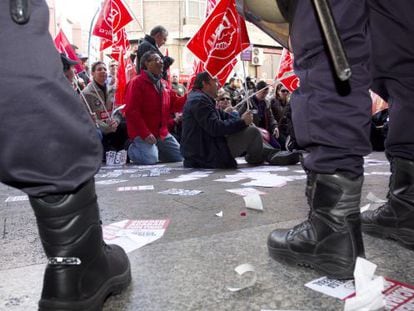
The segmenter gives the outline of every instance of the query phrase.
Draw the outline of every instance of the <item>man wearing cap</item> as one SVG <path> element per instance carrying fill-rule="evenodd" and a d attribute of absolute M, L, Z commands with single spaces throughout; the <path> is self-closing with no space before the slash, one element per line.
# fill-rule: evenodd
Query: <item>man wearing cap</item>
<path fill-rule="evenodd" d="M 65 76 L 71 84 L 73 89 L 79 92 L 79 90 L 83 89 L 85 85 L 84 84 L 83 79 L 82 81 L 74 79 L 76 78 L 76 76 L 74 66 L 78 64 L 78 62 L 73 60 L 69 58 L 63 53 L 60 54 L 63 67 L 63 72 Z"/>
<path fill-rule="evenodd" d="M 81 64 L 80 64 L 83 69 L 84 70 L 77 74 L 84 82 L 86 86 L 87 85 L 90 83 L 89 68 L 87 64 L 88 56 L 85 54 L 78 54 L 78 58 L 81 60 Z"/>

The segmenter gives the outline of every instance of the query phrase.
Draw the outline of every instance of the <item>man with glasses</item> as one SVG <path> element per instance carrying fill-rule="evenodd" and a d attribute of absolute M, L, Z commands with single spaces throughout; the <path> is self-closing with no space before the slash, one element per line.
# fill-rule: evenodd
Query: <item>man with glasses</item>
<path fill-rule="evenodd" d="M 192 91 L 188 94 L 188 99 L 184 107 L 183 116 L 183 127 L 181 141 L 181 151 L 184 157 L 184 166 L 198 168 L 237 168 L 236 157 L 246 154 L 245 158 L 248 163 L 253 164 L 259 164 L 263 161 L 262 156 L 263 148 L 261 135 L 257 128 L 248 126 L 253 122 L 253 116 L 250 111 L 246 112 L 240 117 L 235 117 L 216 108 L 216 100 L 218 89 L 218 82 L 206 72 L 198 73 L 195 79 Z"/>
<path fill-rule="evenodd" d="M 109 72 L 107 77 L 106 84 L 112 86 L 116 88 L 118 86 L 116 85 L 117 77 L 118 63 L 114 60 L 112 60 L 109 64 Z"/>
<path fill-rule="evenodd" d="M 135 77 L 128 83 L 125 98 L 126 107 L 125 112 L 128 133 L 129 137 L 132 142 L 128 149 L 128 154 L 130 158 L 134 163 L 147 165 L 159 162 L 179 162 L 183 160 L 180 151 L 180 146 L 176 139 L 168 132 L 168 124 L 171 114 L 177 112 L 181 111 L 187 96 L 180 97 L 173 91 L 169 88 L 167 81 L 162 79 L 163 65 L 163 61 L 156 51 L 148 51 L 141 58 L 141 73 Z"/>

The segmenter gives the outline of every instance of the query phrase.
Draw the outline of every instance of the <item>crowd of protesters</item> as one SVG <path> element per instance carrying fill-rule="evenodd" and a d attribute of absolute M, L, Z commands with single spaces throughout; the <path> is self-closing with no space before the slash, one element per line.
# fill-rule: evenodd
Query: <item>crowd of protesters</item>
<path fill-rule="evenodd" d="M 163 55 L 160 48 L 168 39 L 168 31 L 162 26 L 157 26 L 141 40 L 134 56 L 136 74 L 127 84 L 124 102 L 119 103 L 114 100 L 117 89 L 117 75 L 118 63 L 113 59 L 108 65 L 101 61 L 92 63 L 89 70 L 86 57 L 82 56 L 82 73 L 74 76 L 74 66 L 78 64 L 62 54 L 63 70 L 73 89 L 78 92 L 86 106 L 97 129 L 97 134 L 102 141 L 104 153 L 101 160 L 106 161 L 105 154 L 109 151 L 127 150 L 128 157 L 127 161 L 137 164 L 146 165 L 161 162 L 177 162 L 184 161 L 184 165 L 192 167 L 236 167 L 235 157 L 244 156 L 249 164 L 259 164 L 266 162 L 275 165 L 285 165 L 296 164 L 299 160 L 299 155 L 295 150 L 286 148 L 287 137 L 294 136 L 290 134 L 288 103 L 289 92 L 280 84 L 274 86 L 262 81 L 255 82 L 255 78 L 247 77 L 244 81 L 236 75 L 230 78 L 226 84 L 222 86 L 205 72 L 195 78 L 194 86 L 189 90 L 179 82 L 177 73 L 169 76 L 168 69 L 174 62 L 173 58 Z M 202 105 L 203 100 L 209 103 L 210 112 L 217 117 L 216 123 L 206 124 L 188 111 L 195 101 L 197 105 Z M 203 143 L 194 133 L 198 127 L 208 136 L 225 143 L 223 149 L 217 141 L 213 143 Z M 215 89 L 208 93 L 203 87 L 209 80 Z M 198 155 L 193 154 L 198 147 Z M 211 156 L 218 160 L 207 159 Z"/>
<path fill-rule="evenodd" d="M 177 74 L 168 75 L 168 69 L 174 62 L 173 58 L 164 55 L 159 48 L 167 42 L 168 32 L 164 26 L 156 26 L 141 41 L 132 58 L 136 62 L 135 75 L 127 85 L 124 102 L 116 104 L 114 95 L 117 90 L 117 74 L 118 64 L 114 59 L 107 65 L 100 61 L 91 64 L 90 73 L 86 56 L 79 55 L 83 71 L 75 76 L 74 67 L 77 63 L 61 55 L 64 74 L 82 98 L 97 128 L 97 134 L 102 141 L 104 152 L 102 160 L 106 161 L 105 152 L 127 150 L 128 161 L 137 164 L 154 164 L 158 162 L 175 162 L 184 161 L 184 165 L 192 167 L 235 167 L 235 157 L 246 156 L 247 163 L 256 164 L 267 162 L 274 165 L 289 165 L 298 163 L 301 147 L 296 143 L 293 127 L 289 102 L 290 92 L 282 83 L 269 84 L 248 76 L 244 81 L 237 75 L 230 77 L 225 85 L 221 86 L 205 72 L 200 76 L 196 76 L 193 88 L 187 91 L 187 84 L 180 84 Z M 209 92 L 203 89 L 210 79 L 215 86 L 214 92 Z M 204 134 L 216 141 L 212 143 L 202 143 Z M 385 137 L 376 135 L 375 145 L 381 145 Z M 203 102 L 208 102 L 208 113 L 201 107 Z M 202 111 L 201 117 L 194 112 L 195 106 Z M 225 141 L 224 156 L 220 145 Z M 118 110 L 114 109 L 124 104 L 126 108 Z M 195 135 L 202 128 L 203 134 Z M 210 154 L 215 148 L 218 154 Z M 216 160 L 208 159 L 213 156 Z"/>

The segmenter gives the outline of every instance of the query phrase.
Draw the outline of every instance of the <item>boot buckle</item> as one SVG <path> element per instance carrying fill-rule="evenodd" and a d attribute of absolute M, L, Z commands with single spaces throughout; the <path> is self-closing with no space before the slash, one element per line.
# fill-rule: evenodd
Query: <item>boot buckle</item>
<path fill-rule="evenodd" d="M 79 258 L 75 257 L 49 257 L 48 260 L 48 264 L 51 265 L 79 265 L 81 264 L 81 260 Z"/>

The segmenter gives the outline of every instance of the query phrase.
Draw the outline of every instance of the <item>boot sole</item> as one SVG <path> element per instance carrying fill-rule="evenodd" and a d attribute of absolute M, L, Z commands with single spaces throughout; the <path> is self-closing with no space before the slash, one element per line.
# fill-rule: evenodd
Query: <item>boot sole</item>
<path fill-rule="evenodd" d="M 282 261 L 290 265 L 296 265 L 304 267 L 313 269 L 325 275 L 329 278 L 338 279 L 353 279 L 354 265 L 350 266 L 349 263 L 344 262 L 341 258 L 335 257 L 331 255 L 320 255 L 316 256 L 307 254 L 297 253 L 287 250 L 276 249 L 268 246 L 269 256 L 273 259 L 277 261 Z"/>
<path fill-rule="evenodd" d="M 369 235 L 386 240 L 391 240 L 395 241 L 400 245 L 410 250 L 414 251 L 414 230 L 408 229 L 401 229 L 389 228 L 372 224 L 362 224 L 361 226 L 363 232 Z"/>
<path fill-rule="evenodd" d="M 97 311 L 101 311 L 106 300 L 110 296 L 119 294 L 128 287 L 131 281 L 131 274 L 130 265 L 128 265 L 128 269 L 122 274 L 113 277 L 103 284 L 95 295 L 87 299 L 80 301 L 58 301 L 46 299 L 41 299 L 39 302 L 39 311 Z"/>

